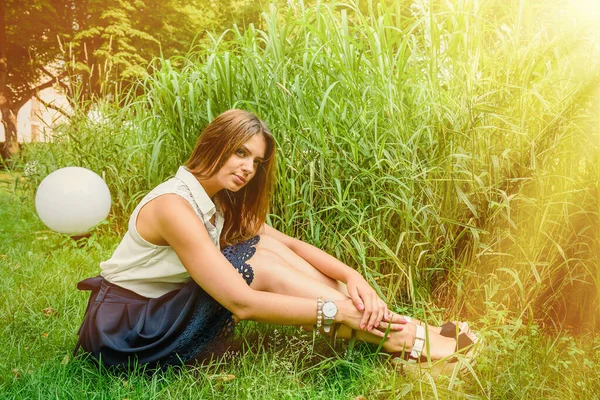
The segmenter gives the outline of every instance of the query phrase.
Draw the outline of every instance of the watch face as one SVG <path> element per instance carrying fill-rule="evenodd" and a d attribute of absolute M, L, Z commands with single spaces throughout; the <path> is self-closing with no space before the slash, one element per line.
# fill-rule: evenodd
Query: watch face
<path fill-rule="evenodd" d="M 323 313 L 326 317 L 330 317 L 331 318 L 335 316 L 337 312 L 337 308 L 334 302 L 326 302 L 323 306 Z"/>

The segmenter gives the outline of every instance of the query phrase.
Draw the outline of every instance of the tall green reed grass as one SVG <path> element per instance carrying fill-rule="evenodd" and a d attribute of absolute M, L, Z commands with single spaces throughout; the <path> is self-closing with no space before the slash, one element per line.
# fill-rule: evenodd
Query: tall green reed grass
<path fill-rule="evenodd" d="M 51 147 L 31 147 L 24 157 L 39 160 L 39 174 L 32 179 L 33 187 L 49 171 L 67 165 L 81 165 L 104 175 L 113 195 L 112 229 L 123 231 L 127 216 L 146 191 L 170 176 L 187 157 L 203 127 L 219 113 L 233 107 L 252 110 L 268 123 L 278 142 L 277 181 L 270 220 L 275 227 L 321 247 L 362 271 L 393 305 L 414 305 L 436 298 L 451 313 L 478 315 L 491 312 L 560 327 L 598 327 L 600 292 L 598 186 L 600 148 L 598 87 L 600 76 L 598 32 L 592 29 L 594 20 L 576 12 L 565 1 L 413 1 L 390 0 L 307 5 L 292 1 L 288 10 L 269 9 L 260 26 L 234 27 L 198 45 L 183 59 L 155 59 L 146 78 L 112 104 L 95 104 L 105 118 L 95 122 L 77 114 Z"/>

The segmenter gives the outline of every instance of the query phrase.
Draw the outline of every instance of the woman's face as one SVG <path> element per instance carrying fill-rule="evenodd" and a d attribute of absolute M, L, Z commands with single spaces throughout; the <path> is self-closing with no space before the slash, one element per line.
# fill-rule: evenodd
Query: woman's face
<path fill-rule="evenodd" d="M 243 187 L 254 177 L 259 166 L 264 160 L 267 145 L 264 137 L 261 133 L 252 137 L 233 153 L 218 172 L 205 182 L 210 183 L 215 190 L 213 194 L 208 193 L 211 196 L 222 189 L 228 189 L 235 192 L 239 190 Z"/>

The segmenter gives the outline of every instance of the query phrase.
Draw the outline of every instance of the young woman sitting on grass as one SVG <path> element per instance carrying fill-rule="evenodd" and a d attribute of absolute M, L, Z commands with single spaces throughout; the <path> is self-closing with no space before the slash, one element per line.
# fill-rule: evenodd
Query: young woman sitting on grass
<path fill-rule="evenodd" d="M 154 367 L 186 363 L 211 353 L 232 331 L 236 321 L 251 320 L 275 324 L 296 325 L 340 338 L 355 338 L 378 345 L 384 336 L 383 349 L 394 357 L 417 360 L 450 358 L 456 351 L 470 346 L 475 339 L 466 326 L 458 328 L 452 323 L 426 330 L 419 322 L 393 313 L 359 273 L 321 250 L 288 236 L 265 224 L 275 161 L 275 141 L 264 123 L 251 113 L 240 110 L 229 110 L 212 121 L 202 133 L 190 157 L 173 178 L 159 185 L 142 200 L 131 216 L 127 232 L 111 258 L 101 264 L 102 275 L 80 282 L 78 287 L 92 292 L 79 334 L 79 345 L 106 366 L 144 364 Z"/>

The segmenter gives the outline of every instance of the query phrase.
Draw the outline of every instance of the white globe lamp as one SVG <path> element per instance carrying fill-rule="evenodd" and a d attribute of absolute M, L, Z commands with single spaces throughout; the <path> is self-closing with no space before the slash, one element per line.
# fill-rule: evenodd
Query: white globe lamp
<path fill-rule="evenodd" d="M 110 192 L 107 185 L 101 177 L 92 171 L 81 167 L 66 167 L 53 172 L 43 179 L 36 192 L 35 204 L 38 215 L 44 224 L 49 228 L 57 232 L 72 235 L 82 235 L 107 217 L 110 210 L 111 202 Z"/>

